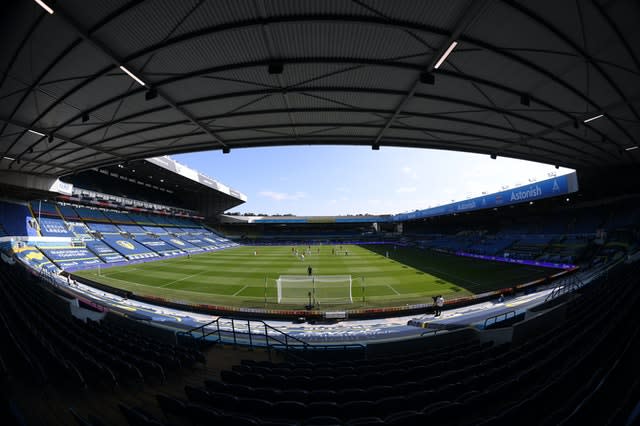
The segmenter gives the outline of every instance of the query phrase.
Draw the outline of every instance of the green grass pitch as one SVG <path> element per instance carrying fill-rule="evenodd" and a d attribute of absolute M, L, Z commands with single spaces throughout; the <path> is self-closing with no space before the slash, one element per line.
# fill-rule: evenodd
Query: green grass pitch
<path fill-rule="evenodd" d="M 314 275 L 352 275 L 353 304 L 341 305 L 345 308 L 395 306 L 416 303 L 431 303 L 433 295 L 441 294 L 447 299 L 508 287 L 552 274 L 554 270 L 465 258 L 418 249 L 383 245 L 349 246 L 311 246 L 311 253 L 302 260 L 291 252 L 293 247 L 302 252 L 307 246 L 243 246 L 221 251 L 109 268 L 102 268 L 98 276 L 98 270 L 78 271 L 78 275 L 116 287 L 129 290 L 139 295 L 158 296 L 180 302 L 263 308 L 301 308 L 300 304 L 277 304 L 276 280 L 281 275 L 307 275 L 307 266 L 312 266 Z M 331 254 L 334 249 L 339 254 Z"/>

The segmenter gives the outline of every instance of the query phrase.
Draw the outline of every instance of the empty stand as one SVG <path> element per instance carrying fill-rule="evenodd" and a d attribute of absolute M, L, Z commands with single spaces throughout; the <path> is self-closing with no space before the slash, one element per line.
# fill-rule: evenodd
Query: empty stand
<path fill-rule="evenodd" d="M 201 252 L 204 250 L 200 247 L 192 244 L 179 237 L 175 236 L 166 235 L 162 235 L 158 237 L 163 241 L 164 241 L 169 245 L 174 247 L 175 249 L 182 250 L 186 252 L 193 253 Z"/>
<path fill-rule="evenodd" d="M 134 224 L 134 222 L 127 214 L 118 212 L 108 211 L 105 210 L 103 213 L 111 222 L 118 224 Z"/>
<path fill-rule="evenodd" d="M 143 226 L 143 228 L 146 232 L 157 235 L 166 235 L 168 234 L 167 230 L 161 227 L 157 226 Z"/>
<path fill-rule="evenodd" d="M 56 218 L 42 217 L 39 219 L 40 227 L 40 231 L 42 236 L 65 237 L 76 237 L 69 229 L 66 223 L 62 219 Z"/>
<path fill-rule="evenodd" d="M 110 321 L 108 316 L 100 322 L 81 321 L 71 316 L 69 310 L 69 300 L 51 292 L 17 267 L 0 266 L 0 356 L 0 374 L 4 386 L 36 387 L 47 386 L 70 395 L 88 388 L 100 392 L 105 391 L 110 392 L 122 386 L 139 386 L 143 384 L 162 384 L 169 375 L 178 376 L 185 367 L 200 365 L 206 361 L 203 354 L 196 350 L 163 342 L 123 325 L 129 321 Z M 99 418 L 101 413 L 96 413 L 89 418 Z"/>
<path fill-rule="evenodd" d="M 142 235 L 146 233 L 146 232 L 140 225 L 124 224 L 119 224 L 118 226 L 121 231 L 127 233 L 135 235 Z"/>
<path fill-rule="evenodd" d="M 13 251 L 18 258 L 33 269 L 37 271 L 44 269 L 48 271 L 57 271 L 58 267 L 36 247 L 32 246 L 21 246 L 13 249 Z"/>
<path fill-rule="evenodd" d="M 149 216 L 137 213 L 129 213 L 128 215 L 132 220 L 133 221 L 139 225 L 143 225 L 143 226 L 147 225 L 154 226 L 155 222 L 150 219 Z"/>
<path fill-rule="evenodd" d="M 40 251 L 50 260 L 62 269 L 92 267 L 103 263 L 100 258 L 86 248 L 64 247 L 51 248 L 45 247 L 39 247 Z"/>
<path fill-rule="evenodd" d="M 40 201 L 36 202 L 35 201 L 30 203 L 31 209 L 36 217 L 51 217 L 59 219 L 61 218 L 60 214 L 57 208 L 57 205 L 49 202 L 44 202 Z"/>
<path fill-rule="evenodd" d="M 119 228 L 115 225 L 110 223 L 100 223 L 86 222 L 89 229 L 95 232 L 98 232 L 103 235 L 119 235 L 121 232 Z"/>
<path fill-rule="evenodd" d="M 110 223 L 108 219 L 101 210 L 85 208 L 86 207 L 76 207 L 74 208 L 77 213 L 78 217 L 84 221 L 89 221 Z"/>
<path fill-rule="evenodd" d="M 37 227 L 37 223 L 31 214 L 27 206 L 25 205 L 6 202 L 0 202 L 0 223 L 1 223 L 5 233 L 12 236 L 38 236 Z"/>
<path fill-rule="evenodd" d="M 166 256 L 182 254 L 185 252 L 180 248 L 175 245 L 177 244 L 170 244 L 166 241 L 161 238 L 157 238 L 146 236 L 136 236 L 135 240 L 143 245 L 149 249 L 161 255 Z"/>
<path fill-rule="evenodd" d="M 159 256 L 158 254 L 134 240 L 125 238 L 120 236 L 108 235 L 104 235 L 103 238 L 104 243 L 105 243 L 117 252 L 129 260 L 150 258 Z"/>
<path fill-rule="evenodd" d="M 437 349 L 358 361 L 334 361 L 326 362 L 290 361 L 282 363 L 246 361 L 220 373 L 220 379 L 209 379 L 199 386 L 186 386 L 182 397 L 157 396 L 167 420 L 198 422 L 224 422 L 234 418 L 242 424 L 409 424 L 424 423 L 465 425 L 556 424 L 576 418 L 585 418 L 586 408 L 580 403 L 597 389 L 609 369 L 599 367 L 613 364 L 621 357 L 628 356 L 629 342 L 640 330 L 635 302 L 639 300 L 637 268 L 626 268 L 581 289 L 580 296 L 568 302 L 565 320 L 519 344 L 496 344 L 467 341 Z M 605 419 L 612 409 L 607 407 L 597 413 Z M 596 304 L 607 309 L 592 309 Z"/>
<path fill-rule="evenodd" d="M 110 263 L 123 262 L 127 260 L 126 258 L 109 246 L 103 242 L 99 240 L 95 240 L 91 241 L 87 241 L 86 244 L 87 249 L 88 249 L 100 258 L 104 263 Z"/>
<path fill-rule="evenodd" d="M 73 234 L 77 238 L 84 240 L 89 240 L 95 238 L 90 234 L 91 230 L 87 226 L 87 225 L 82 222 L 76 221 L 67 222 L 69 229 Z"/>
<path fill-rule="evenodd" d="M 57 206 L 60 213 L 65 220 L 76 220 L 80 219 L 80 217 L 77 211 L 72 207 L 68 205 L 64 205 L 60 204 Z"/>

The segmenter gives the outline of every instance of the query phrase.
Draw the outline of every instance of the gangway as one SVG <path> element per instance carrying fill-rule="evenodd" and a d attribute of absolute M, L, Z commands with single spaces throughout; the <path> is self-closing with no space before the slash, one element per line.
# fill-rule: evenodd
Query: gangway
<path fill-rule="evenodd" d="M 350 352 L 366 359 L 366 346 L 358 343 L 313 344 L 291 335 L 268 324 L 263 320 L 226 317 L 219 317 L 210 322 L 186 331 L 177 332 L 177 336 L 180 341 L 186 344 L 190 343 L 199 346 L 204 346 L 217 343 L 239 345 L 251 348 L 265 348 L 269 351 L 273 350 L 285 352 L 286 354 L 301 357 L 308 355 L 318 354 L 318 352 Z"/>

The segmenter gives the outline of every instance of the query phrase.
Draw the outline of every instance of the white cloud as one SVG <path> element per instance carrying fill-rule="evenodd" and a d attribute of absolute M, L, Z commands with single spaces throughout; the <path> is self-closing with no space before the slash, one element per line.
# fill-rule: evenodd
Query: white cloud
<path fill-rule="evenodd" d="M 415 170 L 408 166 L 406 166 L 401 169 L 401 170 L 403 174 L 413 179 L 417 179 L 417 174 Z"/>
<path fill-rule="evenodd" d="M 396 191 L 398 193 L 411 193 L 416 192 L 417 188 L 415 187 L 399 187 L 401 188 L 397 188 Z"/>
<path fill-rule="evenodd" d="M 296 200 L 306 197 L 306 194 L 303 192 L 298 192 L 291 194 L 282 192 L 268 191 L 259 191 L 259 195 L 266 198 L 269 198 L 275 201 Z"/>

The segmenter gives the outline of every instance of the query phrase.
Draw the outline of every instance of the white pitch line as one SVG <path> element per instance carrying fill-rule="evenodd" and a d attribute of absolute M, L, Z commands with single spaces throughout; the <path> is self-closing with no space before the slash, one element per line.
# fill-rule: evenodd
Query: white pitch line
<path fill-rule="evenodd" d="M 175 280 L 163 285 L 159 286 L 156 287 L 158 288 L 163 288 L 175 283 L 183 281 L 193 277 L 201 274 L 211 272 L 207 270 L 203 270 L 203 271 L 193 274 L 186 276 L 180 279 Z"/>
<path fill-rule="evenodd" d="M 232 295 L 232 296 L 236 296 L 240 293 L 245 289 L 249 286 L 248 285 L 244 285 L 242 288 Z"/>
<path fill-rule="evenodd" d="M 109 275 L 114 274 L 120 273 L 123 271 L 116 270 L 114 271 L 109 268 L 107 268 L 107 273 L 103 268 L 102 271 L 100 273 L 95 275 L 109 277 Z M 128 269 L 126 271 L 141 270 L 140 268 L 132 267 Z M 92 270 L 95 271 L 96 271 L 96 269 Z"/>
<path fill-rule="evenodd" d="M 401 295 L 401 293 L 400 293 L 391 286 L 392 285 L 387 284 L 387 288 L 388 287 L 397 295 Z"/>
<path fill-rule="evenodd" d="M 119 281 L 124 283 L 131 284 L 137 286 L 141 286 L 153 288 L 157 288 L 156 286 L 152 286 L 147 284 L 140 283 L 135 281 L 124 280 L 116 278 L 109 276 L 106 277 L 110 280 L 112 280 Z M 103 276 L 105 275 L 100 275 Z"/>

